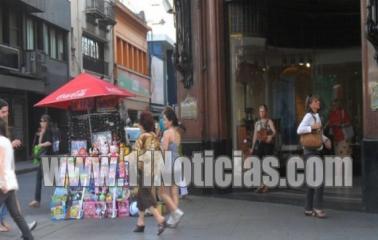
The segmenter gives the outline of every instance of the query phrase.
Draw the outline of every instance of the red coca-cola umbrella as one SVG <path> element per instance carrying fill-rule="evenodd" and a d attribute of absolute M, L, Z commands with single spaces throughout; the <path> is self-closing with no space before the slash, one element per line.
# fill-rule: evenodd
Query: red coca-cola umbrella
<path fill-rule="evenodd" d="M 86 73 L 81 73 L 73 79 L 46 97 L 33 106 L 38 107 L 47 107 L 63 109 L 68 109 L 72 106 L 73 107 L 79 102 L 84 102 L 87 100 L 92 100 L 100 98 L 116 98 L 115 100 L 120 99 L 118 98 L 133 97 L 137 95 L 128 91 L 120 88 L 112 84 L 90 74 Z M 87 110 L 88 120 L 90 133 L 92 133 L 91 117 L 89 104 Z"/>
<path fill-rule="evenodd" d="M 122 89 L 112 84 L 87 73 L 81 73 L 73 79 L 46 97 L 33 106 L 38 107 L 48 107 L 64 109 L 68 109 L 71 105 L 75 101 L 93 98 L 102 97 L 114 97 L 118 98 L 131 97 L 135 97 L 136 95 L 130 92 L 125 89 Z"/>

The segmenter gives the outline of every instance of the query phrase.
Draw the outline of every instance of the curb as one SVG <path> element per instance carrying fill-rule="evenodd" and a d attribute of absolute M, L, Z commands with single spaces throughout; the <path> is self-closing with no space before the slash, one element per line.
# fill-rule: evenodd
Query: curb
<path fill-rule="evenodd" d="M 18 175 L 19 175 L 28 173 L 36 171 L 38 168 L 38 166 L 35 166 L 26 168 L 22 169 L 19 169 L 15 171 L 17 176 Z"/>

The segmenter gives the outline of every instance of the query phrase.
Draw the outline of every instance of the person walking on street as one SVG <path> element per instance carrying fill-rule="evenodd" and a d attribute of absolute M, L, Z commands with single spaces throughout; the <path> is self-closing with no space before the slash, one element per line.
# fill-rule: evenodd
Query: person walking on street
<path fill-rule="evenodd" d="M 6 135 L 9 139 L 10 134 L 11 136 L 8 125 L 9 110 L 9 106 L 8 102 L 1 98 L 0 99 L 0 119 L 4 120 L 6 124 Z M 0 232 L 9 232 L 11 229 L 10 225 L 5 222 L 5 218 L 7 214 L 7 209 L 4 203 L 0 205 Z M 18 139 L 14 139 L 11 143 L 13 149 L 17 149 L 21 147 L 22 146 L 22 142 Z M 35 229 L 37 225 L 37 221 L 33 221 L 27 224 L 29 225 L 30 230 L 34 230 Z M 21 211 L 20 204 L 18 203 L 17 204 L 21 213 Z"/>
<path fill-rule="evenodd" d="M 136 197 L 137 199 L 137 206 L 139 211 L 138 216 L 137 225 L 133 232 L 144 232 L 145 224 L 144 213 L 145 215 L 145 210 L 149 210 L 154 217 L 158 224 L 158 231 L 157 235 L 159 235 L 165 230 L 166 226 L 166 222 L 165 218 L 161 215 L 157 209 L 157 204 L 155 196 L 153 195 L 152 186 L 144 186 L 143 182 L 144 170 L 144 162 L 138 160 L 138 192 Z M 140 116 L 139 124 L 141 130 L 141 134 L 136 141 L 134 148 L 138 152 L 138 156 L 143 155 L 147 151 L 151 151 L 160 150 L 160 144 L 158 139 L 155 133 L 155 128 L 153 116 L 150 112 L 143 112 Z"/>
<path fill-rule="evenodd" d="M 10 141 L 6 136 L 6 129 L 7 125 L 5 121 L 0 118 L 0 204 L 4 203 L 9 211 L 11 216 L 21 231 L 22 233 L 22 238 L 26 240 L 34 240 L 28 225 L 23 217 L 20 212 L 16 195 L 16 191 L 18 190 L 18 184 L 15 172 L 14 151 L 12 145 Z"/>
<path fill-rule="evenodd" d="M 298 127 L 297 132 L 298 135 L 310 134 L 311 133 L 316 134 L 316 133 L 320 134 L 320 146 L 316 148 L 310 148 L 303 145 L 304 151 L 304 159 L 306 160 L 314 156 L 322 157 L 323 155 L 322 150 L 324 145 L 327 149 L 331 149 L 332 145 L 330 140 L 323 133 L 321 120 L 319 115 L 320 105 L 320 98 L 317 96 L 309 95 L 306 100 L 306 113 Z M 327 216 L 324 210 L 322 205 L 323 201 L 323 194 L 324 186 L 322 185 L 316 188 L 308 187 L 306 195 L 305 208 L 304 214 L 307 216 L 314 216 L 320 218 L 324 218 Z"/>
<path fill-rule="evenodd" d="M 178 128 L 184 128 L 181 126 L 179 126 L 178 120 L 176 114 L 172 108 L 168 107 L 163 111 L 164 128 L 166 129 L 163 134 L 161 148 L 164 151 L 170 151 L 171 153 L 170 159 L 165 159 L 165 161 L 171 161 L 171 164 L 167 164 L 173 166 L 174 166 L 174 162 L 180 155 L 179 150 L 181 143 L 181 136 Z M 167 206 L 170 212 L 170 215 L 167 221 L 169 227 L 175 228 L 181 220 L 184 214 L 184 213 L 179 207 L 179 189 L 177 185 L 173 184 L 170 186 L 161 186 L 159 190 L 159 195 Z M 182 170 L 173 168 L 175 172 L 179 172 Z"/>

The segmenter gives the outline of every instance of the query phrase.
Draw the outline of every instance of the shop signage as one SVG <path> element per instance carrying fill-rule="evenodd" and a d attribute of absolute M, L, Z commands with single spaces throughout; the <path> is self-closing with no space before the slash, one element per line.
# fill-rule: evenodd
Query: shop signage
<path fill-rule="evenodd" d="M 150 95 L 150 88 L 149 81 L 148 79 L 126 71 L 119 69 L 118 70 L 118 86 L 122 88 L 127 89 L 140 96 L 148 97 L 149 99 Z"/>
<path fill-rule="evenodd" d="M 185 100 L 180 103 L 180 105 L 181 115 L 180 113 L 181 119 L 183 119 L 193 120 L 197 119 L 198 113 L 198 106 L 197 101 L 194 97 L 188 96 L 187 96 Z"/>

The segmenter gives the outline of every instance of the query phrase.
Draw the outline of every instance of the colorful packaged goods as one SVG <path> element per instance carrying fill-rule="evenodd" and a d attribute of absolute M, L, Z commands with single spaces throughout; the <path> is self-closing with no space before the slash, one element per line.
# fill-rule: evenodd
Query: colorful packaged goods
<path fill-rule="evenodd" d="M 51 219 L 54 220 L 62 220 L 66 219 L 67 211 L 68 189 L 66 188 L 58 187 L 60 188 L 56 188 L 53 195 L 50 203 L 51 215 Z"/>

